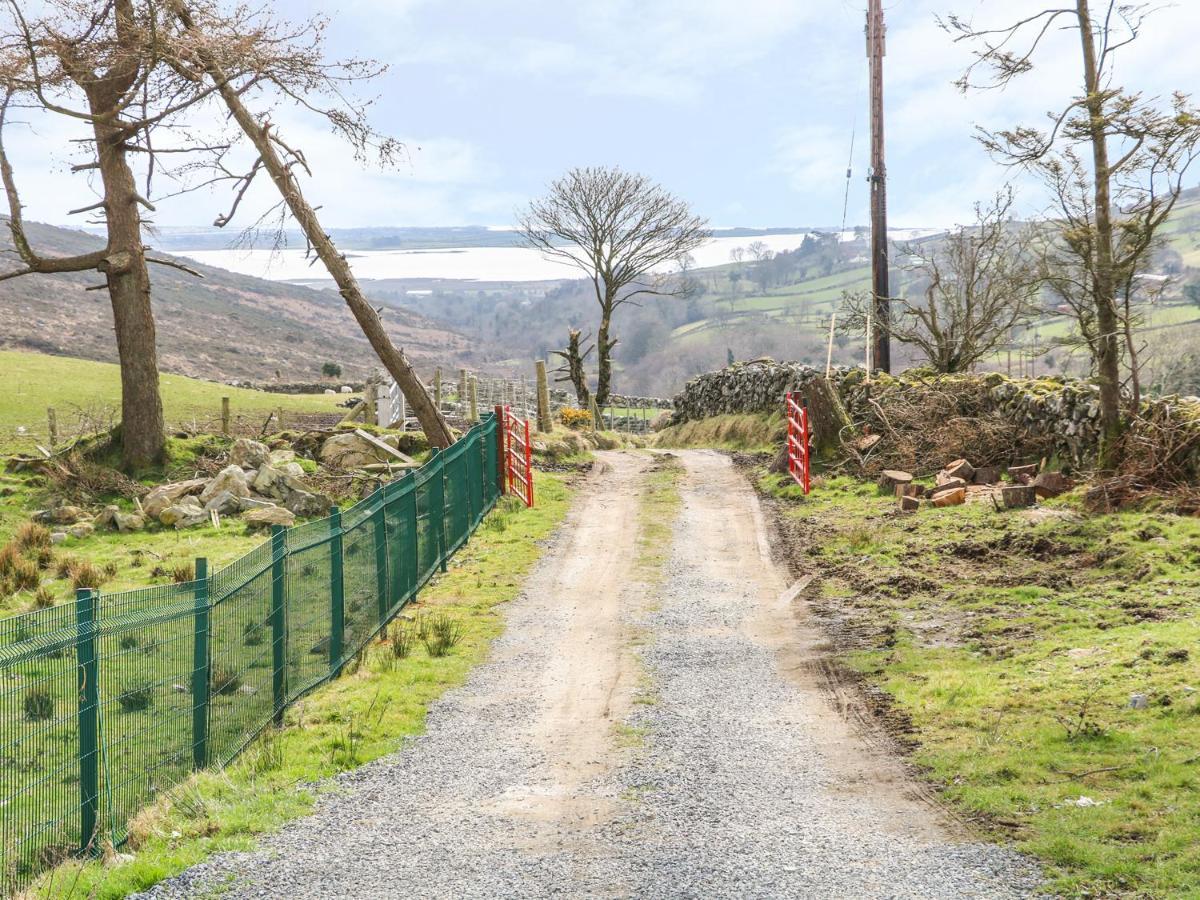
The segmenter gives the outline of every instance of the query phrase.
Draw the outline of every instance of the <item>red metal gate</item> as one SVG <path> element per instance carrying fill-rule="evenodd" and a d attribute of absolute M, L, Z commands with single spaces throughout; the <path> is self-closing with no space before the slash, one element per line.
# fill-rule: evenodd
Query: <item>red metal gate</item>
<path fill-rule="evenodd" d="M 503 408 L 501 436 L 503 446 L 504 472 L 504 485 L 506 492 L 515 494 L 523 500 L 528 508 L 534 506 L 534 493 L 532 459 L 532 445 L 530 435 L 530 424 L 528 420 L 522 420 L 513 415 L 510 406 Z"/>
<path fill-rule="evenodd" d="M 786 404 L 788 424 L 787 439 L 788 471 L 795 481 L 801 485 L 805 494 L 809 493 L 811 485 L 810 474 L 810 442 L 809 419 L 806 406 L 794 399 L 795 395 L 789 391 L 786 395 Z"/>

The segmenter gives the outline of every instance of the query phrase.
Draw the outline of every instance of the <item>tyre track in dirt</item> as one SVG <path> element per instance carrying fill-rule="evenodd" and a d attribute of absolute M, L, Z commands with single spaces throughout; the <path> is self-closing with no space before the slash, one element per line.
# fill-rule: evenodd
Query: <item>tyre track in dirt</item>
<path fill-rule="evenodd" d="M 1036 869 L 1016 853 L 973 840 L 937 809 L 883 746 L 865 739 L 861 723 L 838 713 L 816 659 L 824 658 L 819 635 L 806 625 L 803 603 L 771 556 L 759 500 L 726 458 L 714 452 L 679 452 L 681 508 L 659 577 L 644 580 L 637 567 L 637 511 L 653 461 L 646 453 L 604 453 L 518 599 L 506 611 L 507 629 L 463 687 L 449 692 L 430 710 L 427 732 L 394 755 L 340 777 L 313 814 L 286 827 L 252 854 L 224 854 L 154 889 L 149 896 L 310 897 L 1024 897 L 1039 886 Z"/>

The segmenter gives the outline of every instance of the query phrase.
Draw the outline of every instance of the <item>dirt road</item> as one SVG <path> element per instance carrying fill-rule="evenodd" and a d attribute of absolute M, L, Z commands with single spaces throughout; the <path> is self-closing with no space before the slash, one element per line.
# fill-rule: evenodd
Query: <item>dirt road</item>
<path fill-rule="evenodd" d="M 819 664 L 819 642 L 771 555 L 758 499 L 726 459 L 714 452 L 677 453 L 680 506 L 670 549 L 652 566 L 639 551 L 637 522 L 650 473 L 663 465 L 648 453 L 604 453 L 574 509 L 507 615 L 507 629 L 487 663 L 431 710 L 428 732 L 400 753 L 339 779 L 344 789 L 322 801 L 316 813 L 269 839 L 258 853 L 221 856 L 154 890 L 153 896 L 346 897 L 648 896 L 653 897 L 1023 897 L 1039 883 L 1033 866 L 1010 851 L 971 840 L 941 814 L 891 757 L 843 715 Z"/>

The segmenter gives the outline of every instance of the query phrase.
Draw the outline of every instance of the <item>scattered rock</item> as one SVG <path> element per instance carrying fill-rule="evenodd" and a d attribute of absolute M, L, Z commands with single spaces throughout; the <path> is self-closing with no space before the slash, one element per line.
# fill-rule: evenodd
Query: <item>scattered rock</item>
<path fill-rule="evenodd" d="M 141 530 L 145 527 L 145 517 L 136 513 L 129 513 L 118 511 L 113 518 L 113 523 L 119 532 L 124 533 Z"/>
<path fill-rule="evenodd" d="M 178 683 L 172 684 L 172 690 L 176 693 L 188 693 L 189 689 L 185 686 Z"/>
<path fill-rule="evenodd" d="M 241 511 L 246 511 L 254 509 L 272 508 L 277 506 L 276 502 L 266 499 L 252 496 L 238 499 L 238 504 Z"/>
<path fill-rule="evenodd" d="M 240 512 L 242 508 L 241 503 L 243 498 L 228 490 L 224 490 L 209 499 L 204 507 L 206 512 L 216 511 L 220 515 L 226 515 L 231 513 Z"/>
<path fill-rule="evenodd" d="M 92 525 L 97 528 L 104 528 L 112 525 L 116 515 L 119 511 L 119 507 L 115 505 L 106 505 L 103 510 L 94 517 Z"/>
<path fill-rule="evenodd" d="M 237 693 L 248 695 L 254 695 L 258 693 L 257 688 L 252 685 L 244 684 L 238 688 Z"/>
<path fill-rule="evenodd" d="M 165 509 L 174 504 L 182 497 L 201 492 L 209 481 L 203 478 L 198 478 L 185 481 L 161 485 L 154 488 L 142 499 L 142 509 L 149 518 L 158 518 Z"/>
<path fill-rule="evenodd" d="M 64 505 L 49 510 L 44 513 L 44 521 L 56 524 L 67 525 L 73 524 L 79 521 L 85 514 L 81 508 L 71 505 Z"/>
<path fill-rule="evenodd" d="M 271 450 L 264 444 L 247 438 L 238 438 L 231 448 L 229 458 L 231 464 L 250 469 L 257 469 L 268 462 Z"/>
<path fill-rule="evenodd" d="M 52 544 L 62 544 L 68 537 L 68 533 L 59 531 L 57 532 L 51 532 L 50 539 Z"/>
<path fill-rule="evenodd" d="M 276 525 L 291 526 L 295 521 L 295 515 L 288 510 L 278 507 L 266 507 L 250 510 L 243 516 L 243 520 L 250 529 L 265 529 Z"/>
<path fill-rule="evenodd" d="M 161 524 L 168 527 L 173 526 L 177 529 L 189 527 L 200 524 L 209 520 L 209 515 L 196 497 L 190 496 L 182 498 L 179 502 L 168 507 L 161 512 L 158 517 Z"/>
<path fill-rule="evenodd" d="M 248 497 L 251 493 L 245 474 L 240 466 L 232 463 L 223 469 L 205 486 L 199 496 L 199 502 L 207 507 L 214 498 L 222 494 L 229 494 L 235 497 Z"/>
<path fill-rule="evenodd" d="M 74 538 L 81 539 L 89 536 L 93 533 L 95 529 L 93 525 L 89 523 L 78 523 L 68 529 L 68 533 Z"/>
<path fill-rule="evenodd" d="M 266 464 L 277 466 L 294 461 L 297 456 L 293 450 L 285 448 L 279 448 L 281 449 L 271 450 Z"/>
<path fill-rule="evenodd" d="M 1146 694 L 1142 693 L 1134 693 L 1130 694 L 1128 706 L 1131 709 L 1144 709 L 1148 708 L 1148 698 Z"/>
<path fill-rule="evenodd" d="M 319 456 L 322 463 L 343 468 L 355 468 L 376 463 L 390 461 L 392 458 L 380 449 L 353 432 L 333 435 L 326 439 L 321 448 Z M 398 443 L 395 439 L 381 438 L 385 443 L 391 445 Z"/>
<path fill-rule="evenodd" d="M 286 508 L 297 516 L 305 518 L 318 517 L 327 515 L 331 506 L 331 501 L 325 496 L 302 490 L 291 490 L 284 503 Z"/>

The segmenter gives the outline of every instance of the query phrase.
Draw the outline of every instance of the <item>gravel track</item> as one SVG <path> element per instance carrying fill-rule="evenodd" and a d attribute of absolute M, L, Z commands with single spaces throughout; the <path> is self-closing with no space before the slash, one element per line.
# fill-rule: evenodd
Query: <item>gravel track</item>
<path fill-rule="evenodd" d="M 267 839 L 257 853 L 220 855 L 149 892 L 149 897 L 549 897 L 1026 897 L 1039 888 L 1037 868 L 1016 853 L 966 837 L 905 774 L 884 748 L 861 735 L 836 712 L 811 654 L 818 645 L 770 558 L 758 501 L 724 456 L 698 451 L 679 453 L 687 468 L 680 485 L 683 504 L 665 568 L 652 582 L 637 580 L 635 534 L 638 497 L 651 462 L 645 455 L 607 454 L 507 616 L 507 632 L 493 644 L 492 658 L 430 709 L 427 733 L 395 754 L 341 777 L 313 814 Z"/>

